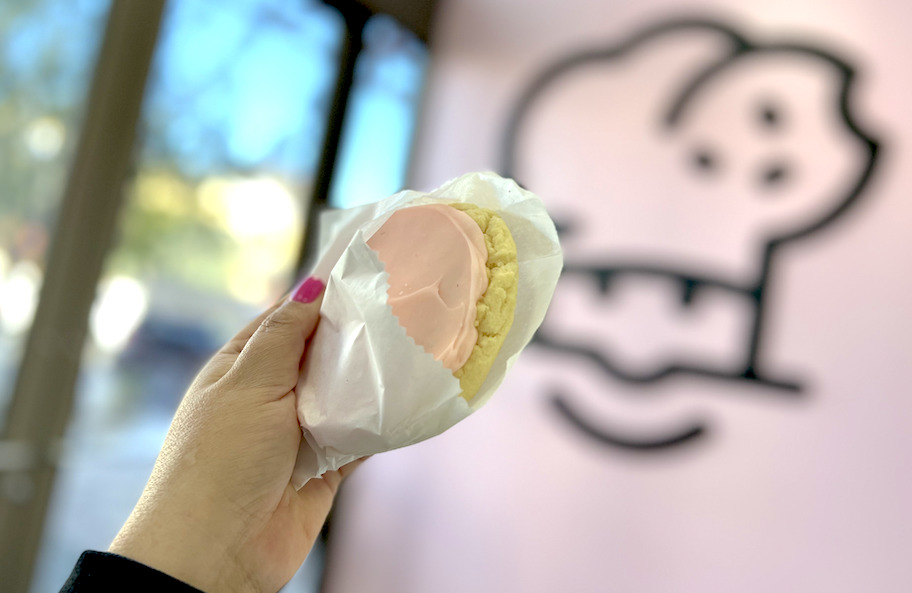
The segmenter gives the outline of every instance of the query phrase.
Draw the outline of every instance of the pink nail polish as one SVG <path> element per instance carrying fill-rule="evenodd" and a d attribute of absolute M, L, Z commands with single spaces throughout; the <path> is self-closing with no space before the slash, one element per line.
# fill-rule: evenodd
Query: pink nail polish
<path fill-rule="evenodd" d="M 303 303 L 310 303 L 316 300 L 325 287 L 325 284 L 319 279 L 315 277 L 309 277 L 299 284 L 293 294 L 292 300 Z"/>

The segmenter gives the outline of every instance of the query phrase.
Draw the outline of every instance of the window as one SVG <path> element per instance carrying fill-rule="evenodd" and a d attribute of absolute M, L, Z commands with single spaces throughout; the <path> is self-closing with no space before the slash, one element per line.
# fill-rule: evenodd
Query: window
<path fill-rule="evenodd" d="M 126 183 L 115 240 L 108 253 L 92 310 L 72 411 L 30 590 L 54 590 L 62 584 L 79 553 L 88 548 L 105 549 L 131 510 L 148 477 L 174 411 L 194 375 L 217 347 L 293 284 L 334 100 L 346 32 L 346 22 L 335 9 L 315 0 L 198 0 L 167 3 L 145 92 L 132 173 Z M 0 400 L 4 407 L 14 383 L 18 357 L 37 300 L 46 248 L 51 238 L 87 92 L 110 3 L 106 0 L 20 0 L 0 7 L 2 64 L 13 75 L 0 78 L 0 163 L 4 193 L 0 208 Z M 332 186 L 333 196 L 359 194 L 359 202 L 382 197 L 402 187 L 426 59 L 425 46 L 389 17 L 373 16 L 365 30 Z M 285 590 L 316 590 L 319 577 L 320 548 Z M 333 205 L 355 205 L 340 196 Z"/>
<path fill-rule="evenodd" d="M 346 124 L 343 129 L 336 177 L 330 192 L 329 203 L 336 207 L 353 207 L 381 199 L 403 189 L 410 152 L 414 121 L 420 98 L 427 61 L 427 49 L 415 36 L 388 15 L 374 15 L 366 24 L 363 35 L 364 47 L 357 64 Z"/>
<path fill-rule="evenodd" d="M 0 168 L 0 424 L 4 418 L 25 340 L 33 317 L 43 277 L 48 245 L 78 135 L 92 69 L 105 23 L 109 0 L 84 0 L 77 2 L 66 0 L 5 1 L 0 8 Z"/>

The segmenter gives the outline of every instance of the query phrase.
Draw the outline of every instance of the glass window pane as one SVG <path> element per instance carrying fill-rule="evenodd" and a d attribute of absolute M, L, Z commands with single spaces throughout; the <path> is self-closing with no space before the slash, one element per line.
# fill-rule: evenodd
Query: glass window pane
<path fill-rule="evenodd" d="M 5 417 L 26 337 L 36 307 L 50 238 L 79 131 L 96 55 L 100 45 L 109 4 L 108 0 L 5 0 L 0 6 L 0 168 L 0 424 Z"/>
<path fill-rule="evenodd" d="M 343 129 L 337 166 L 330 192 L 330 204 L 335 207 L 348 208 L 379 200 L 402 189 L 405 183 L 414 129 L 428 60 L 426 46 L 409 31 L 387 15 L 375 15 L 366 24 L 363 36 L 364 48 L 357 61 L 347 116 Z"/>
<path fill-rule="evenodd" d="M 58 589 L 82 549 L 106 549 L 141 493 L 178 403 L 198 370 L 221 344 L 292 285 L 306 210 L 335 83 L 343 24 L 337 13 L 319 2 L 270 0 L 169 2 L 145 98 L 135 174 L 127 186 L 116 245 L 108 259 L 90 320 L 90 339 L 84 355 L 77 399 L 45 532 L 45 542 L 33 583 L 34 592 Z M 300 577 L 305 584 L 314 571 Z"/>

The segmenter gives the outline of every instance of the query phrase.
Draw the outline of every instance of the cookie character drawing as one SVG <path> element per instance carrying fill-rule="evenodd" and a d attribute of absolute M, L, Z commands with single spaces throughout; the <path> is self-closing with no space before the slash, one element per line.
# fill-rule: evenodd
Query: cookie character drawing
<path fill-rule="evenodd" d="M 791 245 L 835 225 L 860 198 L 874 171 L 879 144 L 859 127 L 851 104 L 856 72 L 847 62 L 817 47 L 795 43 L 756 44 L 725 24 L 696 20 L 663 23 L 640 32 L 621 44 L 574 53 L 545 69 L 524 91 L 508 122 L 503 155 L 505 173 L 543 196 L 560 225 L 566 265 L 552 309 L 535 339 L 538 347 L 585 362 L 590 389 L 599 390 L 607 379 L 636 387 L 646 396 L 654 386 L 687 377 L 760 387 L 765 395 L 799 397 L 804 383 L 793 372 L 768 363 L 768 320 L 777 263 Z M 550 395 L 560 416 L 600 442 L 632 449 L 656 450 L 690 441 L 708 432 L 705 418 L 644 438 L 615 434 L 576 409 L 573 388 L 561 383 L 558 370 Z"/>

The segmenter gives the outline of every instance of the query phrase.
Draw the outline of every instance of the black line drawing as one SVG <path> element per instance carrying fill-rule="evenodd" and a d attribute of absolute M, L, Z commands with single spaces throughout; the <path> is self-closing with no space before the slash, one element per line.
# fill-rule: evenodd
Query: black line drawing
<path fill-rule="evenodd" d="M 646 45 L 666 35 L 683 31 L 710 31 L 728 39 L 729 51 L 701 69 L 673 96 L 657 124 L 667 131 L 674 132 L 688 116 L 689 110 L 710 84 L 750 57 L 775 55 L 798 59 L 813 58 L 830 64 L 839 75 L 834 95 L 837 102 L 836 110 L 844 126 L 864 147 L 864 163 L 857 178 L 834 199 L 828 212 L 804 226 L 769 236 L 763 246 L 757 279 L 747 283 L 733 282 L 710 273 L 703 275 L 681 270 L 662 261 L 613 262 L 604 266 L 567 262 L 564 276 L 585 276 L 594 280 L 603 296 L 608 293 L 616 278 L 633 275 L 659 277 L 673 280 L 680 286 L 682 307 L 689 305 L 701 289 L 708 287 L 736 295 L 751 303 L 752 313 L 745 360 L 737 372 L 724 371 L 707 364 L 670 360 L 661 368 L 645 372 L 631 371 L 615 360 L 586 345 L 564 340 L 542 329 L 533 340 L 538 346 L 585 359 L 609 375 L 624 382 L 643 386 L 643 396 L 650 395 L 648 385 L 682 376 L 696 376 L 728 382 L 749 382 L 765 388 L 766 393 L 788 397 L 801 397 L 803 384 L 793 379 L 773 376 L 764 369 L 763 358 L 769 287 L 780 248 L 819 231 L 844 215 L 861 196 L 874 171 L 880 143 L 857 126 L 851 104 L 856 77 L 855 70 L 848 62 L 820 48 L 799 43 L 756 44 L 727 24 L 709 19 L 678 19 L 660 23 L 639 32 L 617 45 L 576 52 L 548 66 L 527 86 L 511 112 L 504 135 L 501 160 L 503 174 L 523 183 L 523 172 L 518 159 L 518 146 L 533 107 L 545 91 L 562 83 L 568 73 L 582 66 L 622 59 Z M 700 420 L 666 435 L 644 439 L 623 436 L 607 428 L 594 425 L 574 408 L 568 395 L 559 388 L 551 390 L 551 401 L 559 415 L 599 442 L 631 450 L 659 450 L 689 442 L 708 433 L 708 420 Z M 756 124 L 767 134 L 776 134 L 789 124 L 788 117 L 773 100 L 760 101 Z M 756 176 L 757 184 L 773 188 L 789 183 L 794 174 L 787 160 L 774 160 L 764 165 Z M 711 147 L 696 147 L 690 159 L 696 175 L 709 175 L 725 167 L 724 155 L 715 154 Z M 573 233 L 573 220 L 559 225 L 559 233 Z"/>

